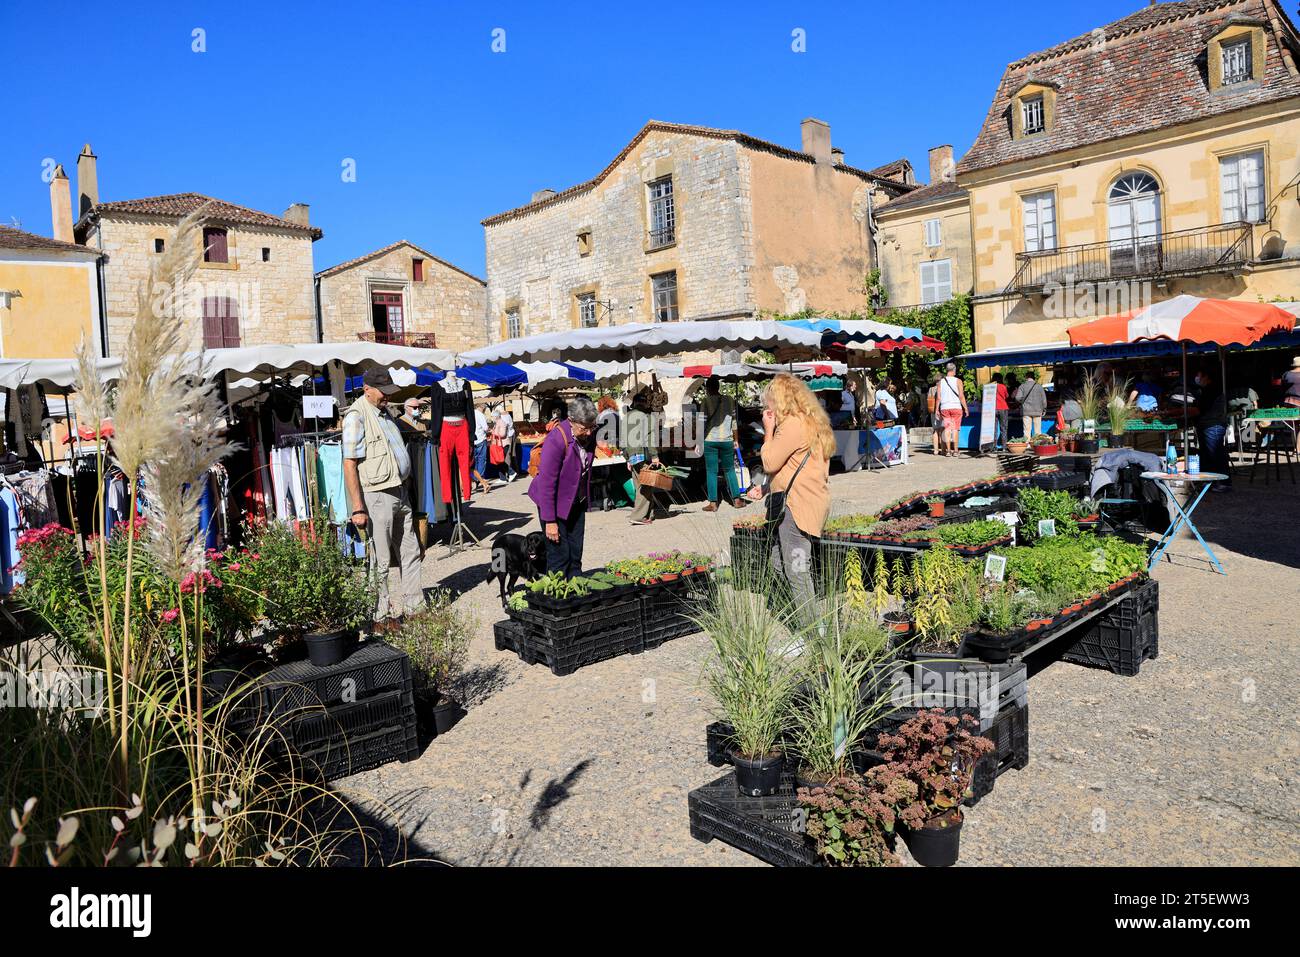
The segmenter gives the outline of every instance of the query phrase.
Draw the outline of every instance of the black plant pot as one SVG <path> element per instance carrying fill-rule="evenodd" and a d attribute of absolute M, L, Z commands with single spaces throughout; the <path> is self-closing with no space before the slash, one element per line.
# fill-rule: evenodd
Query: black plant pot
<path fill-rule="evenodd" d="M 1076 452 L 1083 454 L 1096 454 L 1099 450 L 1099 441 L 1095 438 L 1089 439 L 1080 439 L 1076 440 Z"/>
<path fill-rule="evenodd" d="M 732 750 L 731 755 L 738 789 L 742 794 L 752 797 L 768 796 L 774 794 L 780 788 L 784 759 L 779 753 L 754 759 L 749 759 Z"/>
<path fill-rule="evenodd" d="M 441 702 L 433 707 L 432 712 L 433 722 L 437 736 L 450 731 L 467 713 L 460 703 L 450 698 L 443 698 Z"/>
<path fill-rule="evenodd" d="M 353 634 L 346 629 L 325 633 L 309 633 L 304 636 L 309 660 L 312 665 L 324 667 L 336 664 L 346 658 L 353 639 Z"/>
<path fill-rule="evenodd" d="M 962 822 L 960 818 L 955 824 L 949 824 L 945 827 L 924 827 L 917 829 L 903 829 L 902 834 L 909 851 L 918 864 L 928 867 L 946 867 L 956 863 L 959 856 L 959 847 Z"/>
<path fill-rule="evenodd" d="M 887 612 L 884 617 L 884 622 L 890 636 L 897 647 L 905 643 L 913 636 L 915 622 L 911 614 L 904 612 Z"/>

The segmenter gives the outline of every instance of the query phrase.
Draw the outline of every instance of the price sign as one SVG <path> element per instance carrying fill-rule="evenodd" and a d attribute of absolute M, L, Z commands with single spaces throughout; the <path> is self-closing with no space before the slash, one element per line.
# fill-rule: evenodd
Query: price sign
<path fill-rule="evenodd" d="M 333 418 L 335 401 L 332 395 L 317 396 L 313 395 L 303 396 L 303 414 L 305 418 Z"/>
<path fill-rule="evenodd" d="M 1054 519 L 1049 518 L 1039 520 L 1037 530 L 1039 538 L 1048 537 L 1056 537 L 1056 528 Z"/>
<path fill-rule="evenodd" d="M 1000 582 L 1004 581 L 1006 565 L 1006 558 L 1002 556 L 990 554 L 986 556 L 984 568 L 984 577 L 989 580 Z"/>

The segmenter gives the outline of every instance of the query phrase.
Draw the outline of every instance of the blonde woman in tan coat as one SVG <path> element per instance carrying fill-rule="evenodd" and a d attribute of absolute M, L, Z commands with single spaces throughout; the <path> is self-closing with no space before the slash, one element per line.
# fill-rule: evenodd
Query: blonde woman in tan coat
<path fill-rule="evenodd" d="M 820 537 L 829 509 L 829 462 L 836 448 L 828 416 L 807 385 L 790 375 L 782 374 L 774 378 L 764 393 L 762 465 L 770 480 L 770 493 L 785 493 L 784 507 L 777 519 L 772 556 L 773 567 L 788 580 L 800 611 L 807 618 L 816 618 L 815 595 L 811 574 L 814 540 Z"/>

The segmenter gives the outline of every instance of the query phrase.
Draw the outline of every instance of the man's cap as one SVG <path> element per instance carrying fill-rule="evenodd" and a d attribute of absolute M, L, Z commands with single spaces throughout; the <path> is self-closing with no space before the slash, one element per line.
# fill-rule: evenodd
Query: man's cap
<path fill-rule="evenodd" d="M 381 367 L 375 367 L 366 371 L 363 376 L 363 385 L 378 389 L 383 395 L 393 395 L 401 388 L 394 384 L 387 368 Z"/>

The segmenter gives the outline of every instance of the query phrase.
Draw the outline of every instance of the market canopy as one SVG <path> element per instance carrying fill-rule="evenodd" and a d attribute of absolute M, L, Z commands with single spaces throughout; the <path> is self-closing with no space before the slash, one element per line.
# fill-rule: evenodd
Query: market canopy
<path fill-rule="evenodd" d="M 1297 316 L 1275 304 L 1243 301 L 1206 299 L 1189 295 L 1180 295 L 1140 309 L 1128 311 L 1071 327 L 1068 331 L 1071 346 L 1109 345 L 1159 339 L 1192 344 L 1250 345 L 1272 333 L 1293 331 Z"/>
<path fill-rule="evenodd" d="M 729 349 L 773 349 L 784 346 L 820 347 L 821 333 L 794 323 L 768 320 L 713 320 L 690 322 L 637 323 L 608 327 L 581 328 L 516 338 L 460 354 L 458 361 L 462 366 L 545 361 L 625 361 L 669 355 L 690 351 Z"/>
<path fill-rule="evenodd" d="M 315 343 L 291 345 L 268 345 L 186 352 L 180 360 L 209 378 L 226 372 L 244 378 L 264 379 L 274 375 L 307 374 L 332 362 L 340 362 L 347 366 L 362 369 L 378 366 L 419 369 L 428 367 L 450 369 L 455 355 L 447 350 L 397 346 L 357 341 L 340 343 Z M 11 388 L 28 384 L 39 384 L 56 390 L 74 386 L 78 376 L 78 365 L 74 359 L 0 359 L 0 387 Z M 98 360 L 101 380 L 109 383 L 120 377 L 123 360 L 115 357 Z"/>
<path fill-rule="evenodd" d="M 786 320 L 785 324 L 821 334 L 823 342 L 848 343 L 853 342 L 920 341 L 924 338 L 920 328 L 905 327 L 872 320 L 845 320 L 820 318 L 816 319 Z"/>

